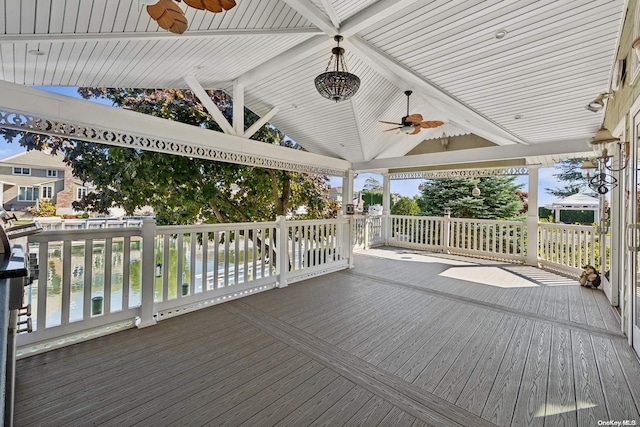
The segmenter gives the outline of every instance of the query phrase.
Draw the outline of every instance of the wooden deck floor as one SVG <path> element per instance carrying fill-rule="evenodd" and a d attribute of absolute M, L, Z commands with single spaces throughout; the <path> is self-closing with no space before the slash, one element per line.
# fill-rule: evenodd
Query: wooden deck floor
<path fill-rule="evenodd" d="M 379 426 L 597 425 L 599 420 L 634 420 L 640 424 L 640 365 L 620 332 L 618 319 L 601 292 L 578 287 L 577 282 L 533 268 L 392 249 L 368 251 L 357 256 L 355 268 L 173 318 L 142 330 L 129 330 L 18 361 L 16 425 L 60 426 L 65 425 L 197 425 L 294 426 L 317 425 Z"/>

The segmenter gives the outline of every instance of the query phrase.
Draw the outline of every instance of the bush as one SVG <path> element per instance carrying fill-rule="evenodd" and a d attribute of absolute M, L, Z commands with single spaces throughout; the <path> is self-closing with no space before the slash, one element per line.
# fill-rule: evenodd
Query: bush
<path fill-rule="evenodd" d="M 28 207 L 28 212 L 32 215 L 38 217 L 44 217 L 55 216 L 56 212 L 55 205 L 51 201 L 45 200 L 40 200 L 37 208 L 33 207 Z"/>

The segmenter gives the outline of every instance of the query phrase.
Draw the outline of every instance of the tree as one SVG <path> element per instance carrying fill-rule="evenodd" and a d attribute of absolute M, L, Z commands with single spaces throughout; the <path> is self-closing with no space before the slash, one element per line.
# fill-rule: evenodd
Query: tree
<path fill-rule="evenodd" d="M 408 197 L 401 197 L 391 208 L 391 214 L 396 215 L 409 215 L 414 216 L 420 214 L 420 208 L 416 200 Z"/>
<path fill-rule="evenodd" d="M 581 192 L 585 192 L 592 193 L 588 188 L 588 182 L 582 177 L 582 173 L 580 169 L 584 159 L 566 159 L 555 165 L 555 169 L 561 171 L 553 175 L 561 182 L 565 185 L 561 187 L 551 188 L 544 189 L 550 194 L 563 198 Z"/>
<path fill-rule="evenodd" d="M 285 215 L 299 206 L 307 206 L 307 217 L 331 217 L 335 206 L 328 202 L 328 177 L 254 167 L 127 148 L 77 141 L 70 141 L 40 135 L 26 134 L 21 136 L 20 143 L 30 149 L 51 149 L 53 153 L 62 153 L 67 164 L 71 165 L 77 178 L 95 184 L 96 192 L 85 195 L 73 208 L 106 213 L 110 207 L 121 206 L 130 214 L 136 209 L 146 205 L 153 206 L 159 224 L 187 224 L 197 222 L 218 223 L 274 220 L 276 215 Z M 86 99 L 107 99 L 116 106 L 212 130 L 221 130 L 192 92 L 185 90 L 159 90 L 80 88 L 79 93 Z M 301 149 L 271 125 L 265 125 L 251 138 L 267 143 Z M 230 121 L 232 116 L 232 102 L 223 91 L 209 91 L 210 96 Z M 249 127 L 258 117 L 245 108 L 245 128 Z M 8 139 L 18 135 L 14 134 L 7 134 Z"/>
<path fill-rule="evenodd" d="M 454 217 L 485 219 L 512 219 L 518 216 L 522 208 L 522 202 L 516 192 L 522 186 L 515 184 L 513 177 L 500 176 L 500 177 L 445 179 L 425 181 L 421 195 L 417 200 L 422 215 L 433 216 L 442 216 L 445 208 L 450 208 Z M 474 198 L 471 194 L 476 185 L 480 190 L 480 196 Z"/>
<path fill-rule="evenodd" d="M 380 193 L 383 191 L 381 183 L 376 179 L 372 177 L 368 177 L 370 178 L 367 178 L 363 187 L 363 190 L 374 193 Z"/>

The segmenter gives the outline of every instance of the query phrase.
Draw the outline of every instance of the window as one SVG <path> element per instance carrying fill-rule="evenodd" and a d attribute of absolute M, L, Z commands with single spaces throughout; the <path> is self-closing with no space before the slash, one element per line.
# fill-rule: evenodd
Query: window
<path fill-rule="evenodd" d="M 85 195 L 87 194 L 87 188 L 85 187 L 78 187 L 77 190 L 77 195 L 76 199 L 79 200 Z"/>
<path fill-rule="evenodd" d="M 39 191 L 40 190 L 36 187 L 19 187 L 18 200 L 19 201 L 34 201 L 38 199 Z"/>
<path fill-rule="evenodd" d="M 58 176 L 58 171 L 56 170 L 47 170 L 47 177 L 54 177 L 54 178 Z"/>
<path fill-rule="evenodd" d="M 29 168 L 18 167 L 14 167 L 13 170 L 13 175 L 31 175 L 31 169 Z"/>
<path fill-rule="evenodd" d="M 44 199 L 51 199 L 53 194 L 53 187 L 51 186 L 44 186 L 41 188 L 42 192 L 41 198 Z"/>

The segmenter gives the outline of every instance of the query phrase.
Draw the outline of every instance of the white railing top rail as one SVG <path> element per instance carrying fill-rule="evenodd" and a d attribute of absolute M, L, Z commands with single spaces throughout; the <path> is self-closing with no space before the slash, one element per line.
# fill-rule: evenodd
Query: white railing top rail
<path fill-rule="evenodd" d="M 507 220 L 489 219 L 482 219 L 460 218 L 449 218 L 452 222 L 475 223 L 486 224 L 490 224 L 513 225 L 522 226 L 526 223 L 523 221 L 511 221 Z"/>
<path fill-rule="evenodd" d="M 444 217 L 440 216 L 427 216 L 407 215 L 391 215 L 389 216 L 393 219 L 428 219 L 439 220 L 443 220 Z"/>
<path fill-rule="evenodd" d="M 571 224 L 549 223 L 544 223 L 542 222 L 538 224 L 540 228 L 553 229 L 557 229 L 575 231 L 592 231 L 596 229 L 596 227 L 592 225 L 575 225 Z"/>
<path fill-rule="evenodd" d="M 62 230 L 55 230 L 45 231 L 29 236 L 29 242 L 46 242 L 53 241 L 76 240 L 99 239 L 103 239 L 116 237 L 139 236 L 141 235 L 141 228 L 137 227 L 130 227 L 128 228 L 116 228 L 94 229 L 82 229 L 72 230 L 68 229 Z"/>
<path fill-rule="evenodd" d="M 349 218 L 340 218 L 336 219 L 332 219 L 310 220 L 295 220 L 287 221 L 287 223 L 290 227 L 293 226 L 306 226 L 311 225 L 334 224 L 345 224 L 349 222 Z"/>
<path fill-rule="evenodd" d="M 264 228 L 277 227 L 277 223 L 273 221 L 271 222 L 259 222 L 237 223 L 211 224 L 185 225 L 174 225 L 160 226 L 156 227 L 156 234 L 173 234 L 197 232 L 233 231 L 240 229 L 245 230 L 257 228 Z"/>

